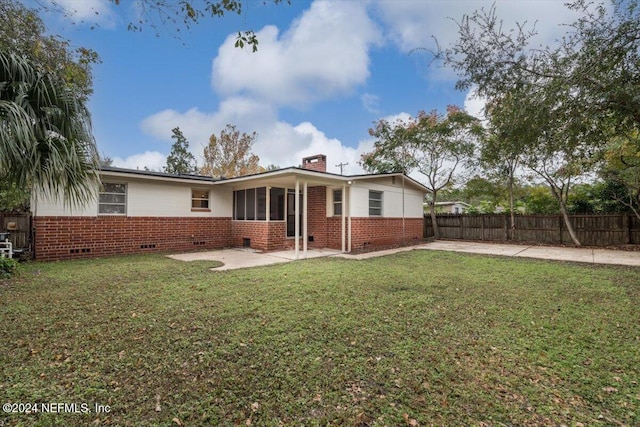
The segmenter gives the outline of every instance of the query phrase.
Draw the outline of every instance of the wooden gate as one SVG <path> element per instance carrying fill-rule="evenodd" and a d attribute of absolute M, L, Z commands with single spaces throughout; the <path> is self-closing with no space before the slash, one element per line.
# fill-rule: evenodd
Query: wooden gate
<path fill-rule="evenodd" d="M 31 214 L 28 212 L 0 212 L 0 232 L 6 232 L 10 233 L 9 241 L 12 243 L 14 249 L 18 249 L 29 250 L 31 242 Z"/>

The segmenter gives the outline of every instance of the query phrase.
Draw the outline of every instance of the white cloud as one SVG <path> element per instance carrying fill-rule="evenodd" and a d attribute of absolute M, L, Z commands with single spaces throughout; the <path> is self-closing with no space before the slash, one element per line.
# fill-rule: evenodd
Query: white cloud
<path fill-rule="evenodd" d="M 132 155 L 124 159 L 119 157 L 113 158 L 113 166 L 117 167 L 142 170 L 146 167 L 155 171 L 162 171 L 164 166 L 166 166 L 166 155 L 156 151 L 147 151 L 143 153 Z"/>
<path fill-rule="evenodd" d="M 256 33 L 260 42 L 259 52 L 255 53 L 233 47 L 236 35 L 230 35 L 219 49 L 218 55 L 213 61 L 212 84 L 216 91 L 223 96 L 238 94 L 247 94 L 278 105 L 306 106 L 315 101 L 347 94 L 357 86 L 364 83 L 369 76 L 369 48 L 381 40 L 380 32 L 368 16 L 365 2 L 328 1 L 315 1 L 282 35 L 275 26 L 267 26 Z"/>
<path fill-rule="evenodd" d="M 533 28 L 534 23 L 539 36 L 535 41 L 546 44 L 551 43 L 567 31 L 560 25 L 572 22 L 579 15 L 566 7 L 564 2 L 553 0 L 522 1 L 490 0 L 456 1 L 440 0 L 424 2 L 415 1 L 378 0 L 376 4 L 380 18 L 389 28 L 389 37 L 404 51 L 420 48 L 435 48 L 434 36 L 443 47 L 457 39 L 457 24 L 463 17 L 483 8 L 488 11 L 495 2 L 498 17 L 503 21 L 505 28 L 516 28 L 516 23 L 528 23 L 527 28 Z"/>
<path fill-rule="evenodd" d="M 247 115 L 238 114 L 233 122 L 226 121 L 230 114 L 222 105 L 220 111 L 209 114 L 201 112 L 194 108 L 183 113 L 173 110 L 165 110 L 143 120 L 142 128 L 144 132 L 167 141 L 167 152 L 172 128 L 179 126 L 190 143 L 190 149 L 200 164 L 204 146 L 212 133 L 218 134 L 227 123 L 234 123 L 240 131 L 249 133 L 255 131 L 258 135 L 254 144 L 252 151 L 259 156 L 261 165 L 275 164 L 281 167 L 299 166 L 302 158 L 310 155 L 323 154 L 327 155 L 328 171 L 338 173 L 339 169 L 335 164 L 349 162 L 348 166 L 344 168 L 344 174 L 354 174 L 363 172 L 358 163 L 361 153 L 372 150 L 372 141 L 363 141 L 355 148 L 346 146 L 337 139 L 328 137 L 311 123 L 306 122 L 295 125 L 279 120 L 273 114 L 268 117 L 262 116 L 261 121 L 255 121 L 254 109 L 249 109 Z M 138 160 L 159 160 L 145 155 L 135 155 L 123 160 L 114 158 L 114 165 L 125 167 L 139 166 Z M 165 160 L 163 155 L 161 162 L 164 166 Z"/>
<path fill-rule="evenodd" d="M 368 111 L 374 114 L 380 114 L 379 105 L 379 97 L 373 94 L 365 93 L 360 98 L 364 108 Z"/>
<path fill-rule="evenodd" d="M 56 0 L 56 3 L 73 22 L 85 22 L 90 25 L 96 24 L 110 28 L 114 26 L 116 21 L 116 16 L 112 9 L 111 2 L 107 0 Z"/>
<path fill-rule="evenodd" d="M 171 137 L 173 128 L 179 127 L 188 141 L 190 150 L 196 158 L 197 162 L 201 164 L 204 147 L 209 144 L 209 137 L 213 134 L 217 135 L 229 124 L 235 124 L 240 131 L 249 133 L 256 131 L 260 134 L 262 129 L 269 128 L 277 121 L 277 114 L 273 106 L 244 97 L 232 97 L 222 101 L 217 112 L 205 113 L 196 108 L 190 109 L 183 113 L 172 109 L 163 110 L 144 119 L 140 126 L 143 131 L 167 143 L 167 152 L 172 141 Z"/>
<path fill-rule="evenodd" d="M 464 101 L 464 108 L 466 112 L 475 117 L 481 120 L 485 120 L 484 109 L 486 103 L 486 99 L 478 96 L 476 93 L 474 88 L 471 88 L 467 94 Z"/>

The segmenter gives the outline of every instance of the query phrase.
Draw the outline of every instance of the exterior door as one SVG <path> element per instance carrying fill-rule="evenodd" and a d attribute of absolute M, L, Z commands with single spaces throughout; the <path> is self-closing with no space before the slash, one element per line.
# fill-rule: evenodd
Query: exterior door
<path fill-rule="evenodd" d="M 295 237 L 295 190 L 288 190 L 287 195 L 287 237 Z M 302 194 L 299 194 L 299 202 L 301 207 L 299 212 L 300 222 L 300 228 L 299 232 L 302 236 L 303 222 L 303 201 Z"/>

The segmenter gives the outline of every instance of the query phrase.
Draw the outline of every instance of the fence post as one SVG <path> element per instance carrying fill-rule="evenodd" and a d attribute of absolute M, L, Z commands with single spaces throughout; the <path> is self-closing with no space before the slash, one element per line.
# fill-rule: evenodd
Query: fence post
<path fill-rule="evenodd" d="M 631 221 L 630 214 L 626 213 L 628 214 L 623 214 L 622 219 L 623 237 L 623 241 L 627 244 L 631 244 Z"/>

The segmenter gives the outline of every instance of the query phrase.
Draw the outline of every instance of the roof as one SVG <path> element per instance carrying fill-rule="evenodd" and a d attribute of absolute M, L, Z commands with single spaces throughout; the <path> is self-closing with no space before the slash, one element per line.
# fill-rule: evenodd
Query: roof
<path fill-rule="evenodd" d="M 468 207 L 472 206 L 471 205 L 465 202 L 461 201 L 444 201 L 442 202 L 436 202 L 435 205 L 438 206 L 446 206 L 460 204 L 458 205 L 463 205 Z"/>
<path fill-rule="evenodd" d="M 148 177 L 153 177 L 162 179 L 177 180 L 190 180 L 210 182 L 215 182 L 220 180 L 213 177 L 193 174 L 176 174 L 144 170 L 122 168 L 107 166 L 100 167 L 100 172 L 109 175 L 136 175 Z"/>
<path fill-rule="evenodd" d="M 314 180 L 328 183 L 331 182 L 335 183 L 342 182 L 349 185 L 350 181 L 359 180 L 364 180 L 395 176 L 399 177 L 403 177 L 405 181 L 425 192 L 430 192 L 425 186 L 412 178 L 402 173 L 397 172 L 374 174 L 343 175 L 327 172 L 323 172 L 297 167 L 291 167 L 279 169 L 231 178 L 223 178 L 219 179 L 208 176 L 189 174 L 173 174 L 169 173 L 144 170 L 137 170 L 113 167 L 101 167 L 101 173 L 113 176 L 120 176 L 133 175 L 153 179 L 173 181 L 193 181 L 208 182 L 215 185 L 226 185 L 261 179 L 270 179 L 289 176 L 299 175 L 307 177 Z"/>

